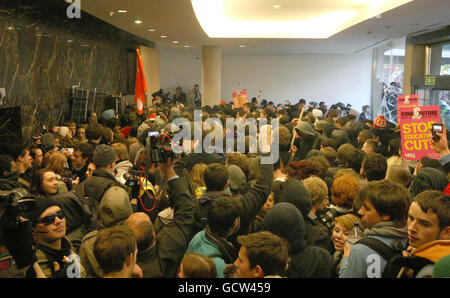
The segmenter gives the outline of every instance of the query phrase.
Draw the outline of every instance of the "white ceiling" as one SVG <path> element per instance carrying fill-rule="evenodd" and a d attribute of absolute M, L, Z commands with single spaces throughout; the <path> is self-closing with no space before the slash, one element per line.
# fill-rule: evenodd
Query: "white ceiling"
<path fill-rule="evenodd" d="M 173 50 L 190 52 L 194 51 L 199 52 L 202 45 L 214 45 L 222 47 L 222 53 L 263 54 L 296 54 L 305 53 L 328 54 L 346 54 L 359 52 L 390 40 L 400 38 L 418 32 L 423 33 L 441 28 L 450 25 L 450 0 L 416 0 L 381 14 L 381 18 L 372 18 L 348 28 L 326 39 L 284 39 L 254 38 L 250 39 L 242 38 L 209 38 L 204 32 L 196 18 L 190 0 L 93 0 L 81 2 L 81 9 L 90 14 L 121 29 L 148 40 L 155 42 L 157 48 L 169 51 Z M 266 1 L 270 6 L 279 3 L 284 0 L 258 0 L 261 2 Z M 141 24 L 133 23 L 137 19 L 142 20 Z M 249 9 L 244 5 L 235 9 Z M 125 13 L 117 13 L 119 9 L 128 11 Z M 326 5 L 327 1 L 319 1 L 322 5 Z M 155 29 L 156 31 L 150 33 L 147 29 Z M 164 40 L 161 35 L 168 36 Z M 248 0 L 241 0 L 242 4 Z M 178 40 L 177 44 L 171 43 Z"/>

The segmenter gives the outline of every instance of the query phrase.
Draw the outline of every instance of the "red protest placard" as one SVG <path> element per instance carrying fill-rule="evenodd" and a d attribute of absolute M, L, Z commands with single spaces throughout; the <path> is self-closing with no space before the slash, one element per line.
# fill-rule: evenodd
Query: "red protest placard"
<path fill-rule="evenodd" d="M 440 106 L 417 106 L 415 107 L 407 107 L 399 108 L 398 118 L 400 125 L 402 148 L 402 158 L 409 160 L 419 160 L 426 156 L 430 158 L 436 159 L 440 158 L 439 154 L 434 151 L 431 147 L 431 142 L 432 132 L 431 134 L 432 123 L 441 122 L 440 111 Z"/>
<path fill-rule="evenodd" d="M 248 102 L 248 98 L 246 89 L 240 89 L 242 90 L 233 91 L 232 93 L 233 103 L 235 108 L 237 108 L 241 107 L 246 103 Z"/>
<path fill-rule="evenodd" d="M 419 106 L 419 95 L 415 94 L 417 95 L 399 95 L 398 98 L 398 103 L 397 101 L 398 108 L 407 107 L 412 107 Z"/>

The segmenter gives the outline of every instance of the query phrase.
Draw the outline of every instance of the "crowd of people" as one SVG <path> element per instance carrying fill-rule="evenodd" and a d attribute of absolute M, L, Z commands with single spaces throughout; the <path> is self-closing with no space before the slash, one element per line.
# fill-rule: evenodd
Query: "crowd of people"
<path fill-rule="evenodd" d="M 204 139 L 229 117 L 246 127 L 242 134 L 222 127 L 225 136 L 245 140 L 245 152 L 238 152 L 223 141 L 224 151 L 211 153 L 193 150 L 204 143 L 187 142 L 182 145 L 190 147 L 192 153 L 170 154 L 158 163 L 149 142 L 149 133 L 156 132 L 164 138 L 174 133 L 173 120 L 181 118 L 194 122 L 194 107 L 201 96 L 188 100 L 179 89 L 172 102 L 154 101 L 141 116 L 131 106 L 123 115 L 91 113 L 85 123 L 68 122 L 39 134 L 31 140 L 11 140 L 11 144 L 2 144 L 0 160 L 0 189 L 6 192 L 24 188 L 36 201 L 34 210 L 17 217 L 17 226 L 2 226 L 2 240 L 10 254 L 3 275 L 33 277 L 126 277 L 165 278 L 280 277 L 292 278 L 399 277 L 449 277 L 450 233 L 450 153 L 446 133 L 438 134 L 440 140 L 431 140 L 434 150 L 442 156 L 440 160 L 425 158 L 419 161 L 404 160 L 401 155 L 401 141 L 398 129 L 381 115 L 372 120 L 369 107 L 364 105 L 362 113 L 335 105 L 331 109 L 324 103 L 307 102 L 303 99 L 292 105 L 288 100 L 279 105 L 256 98 L 240 107 L 225 103 L 201 108 L 202 135 Z M 278 119 L 279 126 L 274 131 L 278 144 L 279 158 L 268 164 L 261 161 L 272 152 L 266 148 L 252 148 L 251 119 L 265 118 L 269 124 Z M 209 119 L 215 119 L 216 126 L 206 125 Z M 166 154 L 171 150 L 162 146 Z"/>

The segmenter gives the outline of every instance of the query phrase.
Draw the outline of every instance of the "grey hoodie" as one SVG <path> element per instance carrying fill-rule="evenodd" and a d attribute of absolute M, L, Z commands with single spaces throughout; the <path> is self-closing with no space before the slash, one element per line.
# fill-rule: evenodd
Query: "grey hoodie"
<path fill-rule="evenodd" d="M 98 226 L 101 229 L 110 227 L 121 224 L 124 224 L 125 220 L 133 213 L 132 208 L 128 194 L 123 188 L 117 186 L 113 186 L 106 191 L 101 200 L 99 207 L 99 212 L 97 220 Z M 79 254 L 81 261 L 81 263 L 85 269 L 88 277 L 102 277 L 103 273 L 93 253 L 93 247 L 99 231 L 96 230 L 86 234 L 82 241 Z"/>

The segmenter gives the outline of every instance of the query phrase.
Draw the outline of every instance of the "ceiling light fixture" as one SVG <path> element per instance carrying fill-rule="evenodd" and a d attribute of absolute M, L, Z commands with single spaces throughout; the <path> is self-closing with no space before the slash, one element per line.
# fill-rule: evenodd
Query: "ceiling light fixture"
<path fill-rule="evenodd" d="M 291 3 L 288 10 L 280 1 L 265 6 L 257 5 L 261 0 L 248 0 L 246 5 L 242 6 L 242 0 L 191 0 L 196 17 L 204 32 L 211 38 L 326 38 L 364 21 L 381 15 L 385 12 L 410 2 L 414 0 L 334 0 L 332 5 L 324 5 L 325 1 L 314 1 L 312 5 L 310 1 L 285 1 Z M 243 7 L 237 11 L 236 7 Z M 276 8 L 278 13 L 273 13 Z"/>
<path fill-rule="evenodd" d="M 180 43 L 179 42 L 175 40 L 176 41 L 172 41 L 172 43 L 176 44 Z"/>
<path fill-rule="evenodd" d="M 184 48 L 189 48 L 190 46 L 189 45 L 185 45 Z"/>
<path fill-rule="evenodd" d="M 135 20 L 134 23 L 136 24 L 140 24 L 143 22 L 140 20 Z"/>
<path fill-rule="evenodd" d="M 245 48 L 247 46 L 243 45 L 239 45 L 240 48 Z"/>
<path fill-rule="evenodd" d="M 153 29 L 148 29 L 149 32 L 155 32 L 157 30 Z"/>
<path fill-rule="evenodd" d="M 162 35 L 159 37 L 163 38 L 167 38 L 167 36 L 166 35 Z"/>
<path fill-rule="evenodd" d="M 127 13 L 127 10 L 117 10 L 118 13 Z"/>

